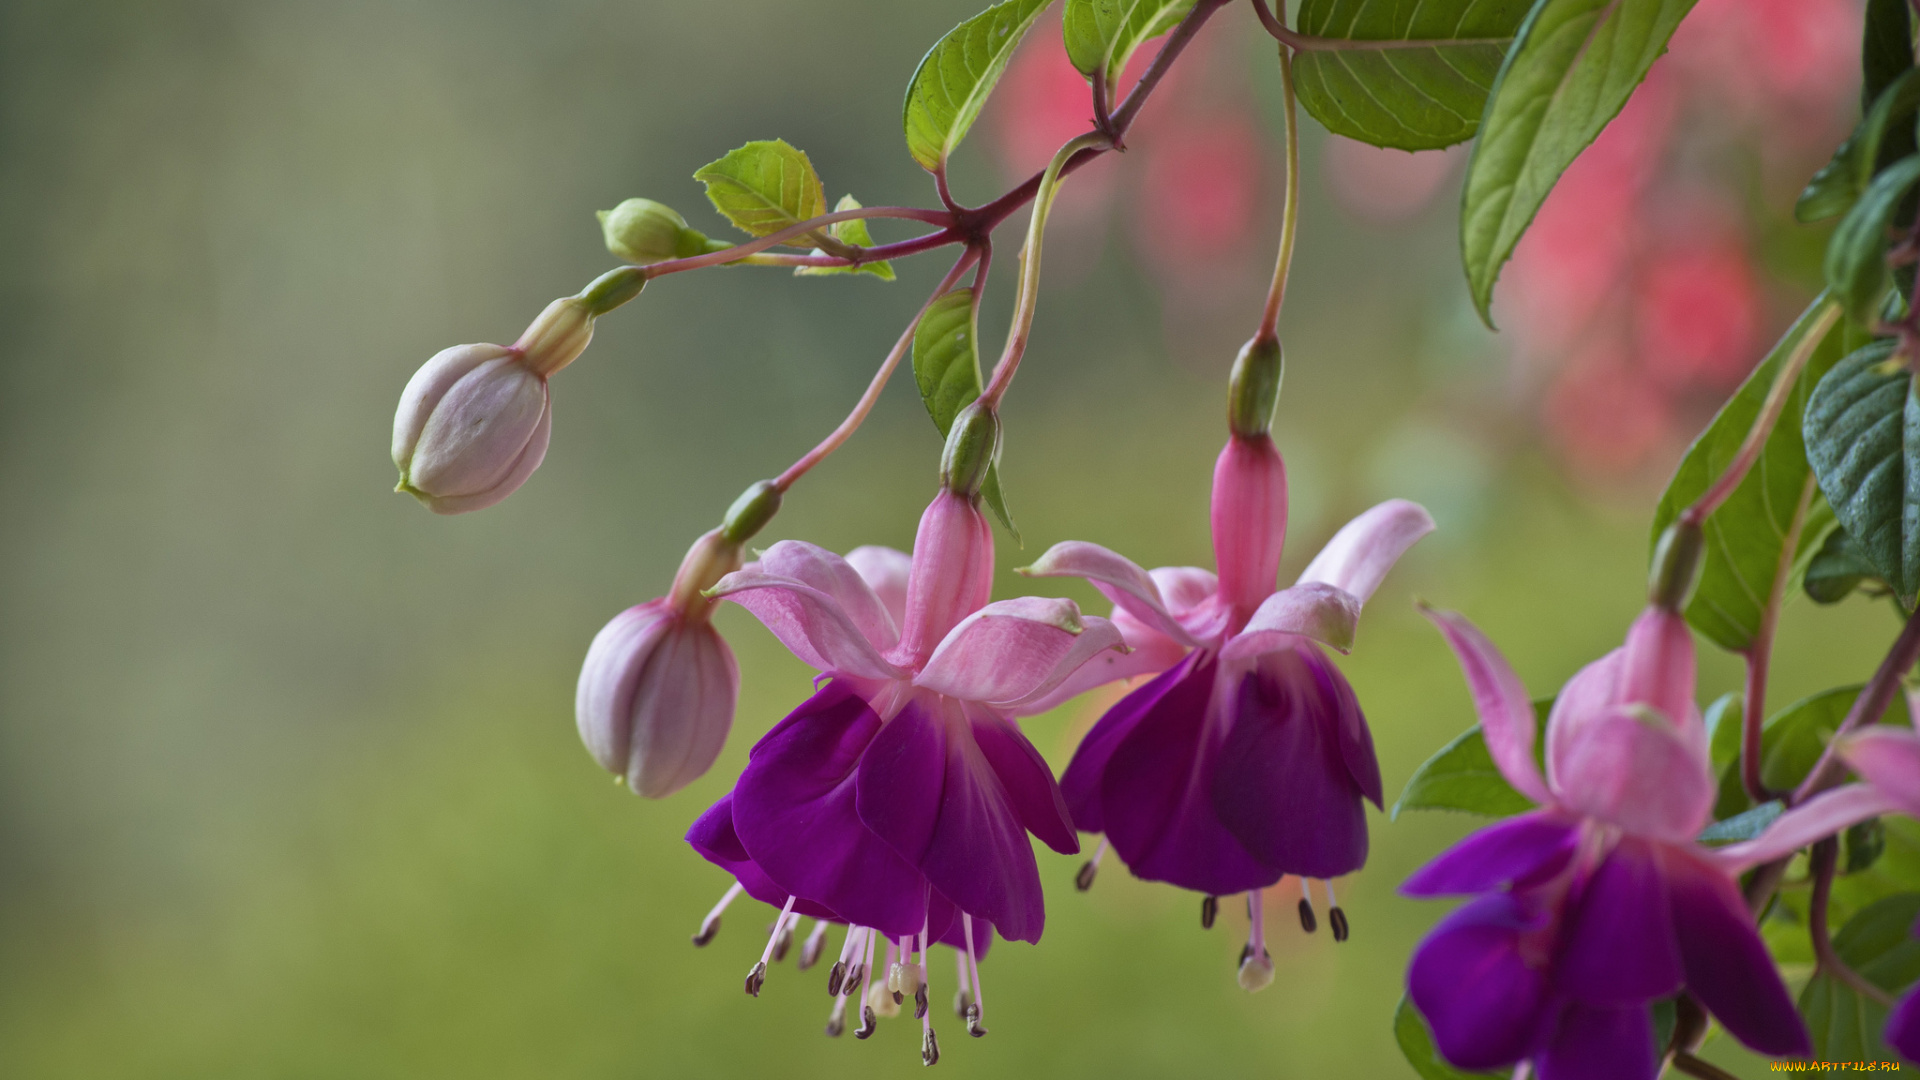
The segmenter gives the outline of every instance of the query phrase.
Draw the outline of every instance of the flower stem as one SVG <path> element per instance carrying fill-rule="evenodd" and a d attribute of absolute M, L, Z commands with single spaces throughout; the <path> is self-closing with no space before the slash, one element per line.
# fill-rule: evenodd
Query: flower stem
<path fill-rule="evenodd" d="M 1742 720 L 1741 771 L 1743 786 L 1749 798 L 1757 805 L 1776 797 L 1762 782 L 1762 732 L 1766 710 L 1766 696 L 1770 659 L 1780 611 L 1797 557 L 1801 538 L 1817 487 L 1817 479 L 1810 473 L 1806 479 L 1778 557 L 1774 579 L 1753 638 L 1742 655 L 1746 665 L 1746 678 Z"/>
<path fill-rule="evenodd" d="M 1277 341 L 1277 322 L 1283 301 L 1294 252 L 1299 203 L 1298 191 L 1300 178 L 1297 106 L 1291 52 L 1287 45 L 1281 44 L 1278 49 L 1281 67 L 1286 123 L 1285 150 L 1285 187 L 1280 245 L 1274 273 L 1255 342 Z"/>
<path fill-rule="evenodd" d="M 1813 888 L 1809 910 L 1809 930 L 1816 963 L 1816 975 L 1823 972 L 1883 1006 L 1892 1006 L 1892 996 L 1866 979 L 1848 965 L 1834 952 L 1828 925 L 1828 915 L 1833 881 L 1837 868 L 1838 840 L 1830 837 L 1815 844 L 1812 850 L 1811 869 Z"/>
<path fill-rule="evenodd" d="M 1070 140 L 1059 149 L 1045 171 L 1035 197 L 1028 234 L 1021 252 L 1021 266 L 1016 303 L 1012 324 L 1003 352 L 981 397 L 985 409 L 997 408 L 1020 363 L 1026 349 L 1037 304 L 1044 230 L 1051 206 L 1058 193 L 1065 164 L 1082 150 L 1092 146 L 1111 145 L 1111 136 L 1100 132 L 1090 132 Z"/>
<path fill-rule="evenodd" d="M 1904 676 L 1920 657 L 1920 611 L 1916 611 L 1906 622 L 1895 643 L 1834 734 L 1816 765 L 1793 795 L 1788 805 L 1799 805 L 1814 795 L 1835 785 L 1844 777 L 1845 770 L 1836 763 L 1834 749 L 1839 736 L 1865 725 L 1878 722 L 1901 685 Z"/>
<path fill-rule="evenodd" d="M 831 434 L 772 481 L 774 489 L 783 494 L 813 467 L 837 450 L 864 422 L 902 358 L 910 350 L 919 322 L 933 302 L 948 291 L 982 254 L 980 249 L 969 247 L 941 281 L 890 351 L 851 412 Z"/>

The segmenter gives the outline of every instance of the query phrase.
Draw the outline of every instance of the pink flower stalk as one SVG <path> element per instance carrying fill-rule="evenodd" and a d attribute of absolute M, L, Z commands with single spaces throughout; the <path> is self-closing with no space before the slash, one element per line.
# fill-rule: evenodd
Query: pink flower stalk
<path fill-rule="evenodd" d="M 1082 616 L 1073 601 L 1032 597 L 989 603 L 994 545 L 976 497 L 943 490 L 923 514 L 912 557 L 879 548 L 860 548 L 845 559 L 811 544 L 784 540 L 710 591 L 750 610 L 796 655 L 830 680 L 759 742 L 733 792 L 702 817 L 687 838 L 705 857 L 735 874 L 744 889 L 772 903 L 850 924 L 848 951 L 892 938 L 902 965 L 917 950 L 923 987 L 925 949 L 938 940 L 962 946 L 974 997 L 969 1027 L 979 1028 L 977 953 L 990 927 L 1011 940 L 1038 941 L 1044 925 L 1044 903 L 1029 831 L 1063 854 L 1079 850 L 1073 826 L 1050 769 L 1014 723 L 1093 656 L 1125 647 L 1119 630 L 1108 620 Z M 862 1008 L 862 1034 L 872 1032 L 872 1001 Z M 928 1020 L 922 1054 L 937 1055 Z M 766 969 L 757 966 L 747 985 L 756 992 Z"/>
<path fill-rule="evenodd" d="M 1061 783 L 1075 822 L 1082 831 L 1101 832 L 1136 876 L 1208 893 L 1208 913 L 1222 894 L 1251 892 L 1255 922 L 1242 979 L 1264 985 L 1272 969 L 1265 956 L 1259 892 L 1287 875 L 1327 879 L 1359 869 L 1367 855 L 1363 799 L 1381 804 L 1381 781 L 1367 725 L 1350 686 L 1322 649 L 1350 650 L 1361 608 L 1403 552 L 1433 528 L 1432 518 L 1417 504 L 1396 499 L 1370 509 L 1342 529 L 1289 589 L 1274 588 L 1286 533 L 1285 466 L 1268 435 L 1233 435 L 1217 461 L 1212 498 L 1212 531 L 1219 576 L 1191 567 L 1147 570 L 1104 548 L 1080 541 L 1055 545 L 1026 574 L 1084 576 L 1117 605 L 1113 617 L 1134 651 L 1125 657 L 1105 656 L 1058 689 L 1046 705 L 1107 680 L 1164 671 L 1111 708 L 1085 737 Z M 1345 937 L 1344 915 L 1335 911 L 1335 935 Z M 1312 917 L 1303 882 L 1303 921 Z"/>
<path fill-rule="evenodd" d="M 1429 1021 L 1441 1055 L 1461 1069 L 1493 1069 L 1529 1060 L 1541 1080 L 1653 1080 L 1658 1067 L 1648 1004 L 1686 987 L 1744 1044 L 1775 1057 L 1810 1053 L 1808 1035 L 1757 932 L 1727 859 L 1693 841 L 1710 818 L 1716 790 L 1695 691 L 1694 645 L 1682 615 L 1652 606 L 1633 623 L 1624 646 L 1582 669 L 1561 691 L 1548 718 L 1545 776 L 1534 761 L 1535 719 L 1528 693 L 1501 653 L 1458 614 L 1428 611 L 1459 658 L 1475 701 L 1488 751 L 1503 777 L 1542 808 L 1483 829 L 1431 862 L 1401 887 L 1410 896 L 1476 895 L 1437 927 L 1415 952 L 1408 974 L 1409 996 Z"/>
<path fill-rule="evenodd" d="M 595 637 L 583 663 L 576 696 L 576 720 L 583 741 L 601 767 L 623 777 L 635 793 L 658 799 L 679 790 L 709 770 L 725 741 L 735 712 L 739 681 L 737 665 L 727 644 L 709 620 L 714 603 L 699 592 L 740 565 L 740 545 L 727 542 L 718 528 L 697 539 L 683 561 L 670 594 L 630 608 L 614 618 Z"/>

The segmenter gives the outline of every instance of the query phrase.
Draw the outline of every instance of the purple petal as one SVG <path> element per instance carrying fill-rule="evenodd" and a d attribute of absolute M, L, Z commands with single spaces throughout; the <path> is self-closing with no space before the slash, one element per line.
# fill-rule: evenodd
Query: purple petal
<path fill-rule="evenodd" d="M 1081 831 L 1098 833 L 1106 830 L 1100 804 L 1100 786 L 1113 753 L 1123 739 L 1134 730 L 1158 701 L 1180 684 L 1198 661 L 1198 653 L 1182 664 L 1177 665 L 1127 695 L 1104 714 L 1081 741 L 1060 782 L 1072 819 Z"/>
<path fill-rule="evenodd" d="M 1224 895 L 1275 884 L 1284 872 L 1251 856 L 1221 821 L 1214 808 L 1214 776 L 1226 733 L 1220 711 L 1226 690 L 1215 691 L 1219 665 L 1202 651 L 1193 658 L 1135 694 L 1145 695 L 1168 679 L 1171 683 L 1143 702 L 1139 717 L 1113 748 L 1099 780 L 1099 808 L 1110 843 L 1136 876 L 1216 895 Z M 1113 710 L 1133 712 L 1132 696 Z M 1077 806 L 1069 794 L 1069 804 L 1082 828 Z"/>
<path fill-rule="evenodd" d="M 1873 785 L 1908 814 L 1920 816 L 1920 734 L 1907 727 L 1874 725 L 1847 736 L 1841 742 L 1837 752 L 1865 780 Z"/>
<path fill-rule="evenodd" d="M 990 949 L 994 935 L 991 923 L 975 915 L 972 921 L 973 945 L 977 959 L 984 959 Z M 967 946 L 966 929 L 956 912 L 944 933 L 934 936 L 933 940 L 964 953 Z M 950 907 L 952 903 L 936 892 L 933 899 Z"/>
<path fill-rule="evenodd" d="M 1920 991 L 1910 991 L 1897 1001 L 1890 1012 L 1884 1034 L 1885 1041 L 1899 1052 L 1901 1056 L 1909 1061 L 1920 1061 Z"/>
<path fill-rule="evenodd" d="M 1541 804 L 1554 802 L 1532 754 L 1536 735 L 1535 713 L 1524 686 L 1498 649 L 1472 623 L 1456 613 L 1423 608 L 1429 619 L 1437 625 L 1456 654 L 1473 695 L 1486 745 L 1498 770 L 1520 793 Z"/>
<path fill-rule="evenodd" d="M 1331 647 L 1344 654 L 1351 651 L 1361 604 L 1353 595 L 1333 586 L 1315 582 L 1308 582 L 1275 592 L 1262 603 L 1242 631 L 1227 642 L 1221 653 L 1224 660 L 1242 659 L 1289 646 L 1303 637 Z"/>
<path fill-rule="evenodd" d="M 1022 826 L 1060 854 L 1078 854 L 1080 845 L 1062 793 L 1042 755 L 1015 725 L 982 710 L 970 713 L 972 735 L 984 757 L 998 777 Z"/>
<path fill-rule="evenodd" d="M 1831 835 L 1860 821 L 1899 809 L 1879 788 L 1867 784 L 1851 784 L 1825 792 L 1781 815 L 1759 837 L 1715 850 L 1710 858 L 1730 873 L 1739 873 L 1760 863 L 1771 861 Z"/>
<path fill-rule="evenodd" d="M 748 855 L 735 830 L 732 815 L 732 796 L 730 792 L 699 817 L 686 833 L 686 840 L 700 855 L 734 876 L 750 896 L 777 909 L 786 903 L 789 893 L 774 883 Z M 842 921 L 838 915 L 825 906 L 803 898 L 796 898 L 793 911 L 808 917 Z"/>
<path fill-rule="evenodd" d="M 1630 833 L 1677 842 L 1690 841 L 1710 819 L 1718 788 L 1703 746 L 1696 746 L 1664 716 L 1641 705 L 1625 704 L 1583 725 L 1567 744 L 1565 762 L 1556 777 L 1556 789 L 1564 806 L 1614 824 Z"/>
<path fill-rule="evenodd" d="M 1496 890 L 1518 882 L 1553 876 L 1563 868 L 1575 849 L 1579 834 L 1579 825 L 1549 812 L 1534 812 L 1499 822 L 1469 836 L 1410 877 L 1399 889 L 1403 895 L 1418 897 L 1474 894 Z"/>
<path fill-rule="evenodd" d="M 878 646 L 834 594 L 798 578 L 767 572 L 763 561 L 722 577 L 709 594 L 730 600 L 749 610 L 799 659 L 822 672 L 848 674 L 867 679 L 900 679 L 907 674 L 884 659 Z M 869 590 L 865 599 L 872 605 L 868 615 L 884 614 Z M 866 587 L 848 567 L 847 573 L 863 591 Z M 776 548 L 800 542 L 782 541 Z M 828 552 L 822 552 L 828 558 L 839 559 Z"/>
<path fill-rule="evenodd" d="M 1640 1004 L 1675 991 L 1684 980 L 1663 870 L 1650 844 L 1629 837 L 1621 841 L 1598 867 L 1567 913 L 1553 975 L 1557 989 L 1570 999 L 1593 1005 Z"/>
<path fill-rule="evenodd" d="M 1044 903 L 1035 859 L 1024 828 L 1001 781 L 973 737 L 959 702 L 929 694 L 916 697 L 883 726 L 859 767 L 857 804 L 861 820 L 961 909 L 988 919 L 1010 940 L 1038 941 L 1044 926 Z"/>
<path fill-rule="evenodd" d="M 1010 707 L 1046 694 L 1097 653 L 1125 648 L 1120 632 L 1109 620 L 1090 617 L 1083 620 L 1073 600 L 1027 597 L 992 603 L 966 617 L 939 644 L 914 681 L 916 685 L 956 699 Z"/>
<path fill-rule="evenodd" d="M 906 553 L 886 546 L 866 545 L 854 549 L 845 556 L 847 564 L 853 568 L 878 599 L 896 628 L 902 624 L 905 618 L 906 596 L 912 557 Z"/>
<path fill-rule="evenodd" d="M 1369 737 L 1349 686 L 1311 644 L 1265 655 L 1257 668 L 1242 679 L 1233 700 L 1231 722 L 1211 784 L 1211 803 L 1222 824 L 1258 861 L 1287 873 L 1314 878 L 1333 878 L 1363 866 L 1369 845 L 1362 796 L 1378 798 L 1380 780 Z M 1362 770 L 1351 768 L 1357 758 Z"/>
<path fill-rule="evenodd" d="M 856 806 L 856 770 L 882 726 L 879 716 L 847 685 L 837 678 L 784 719 L 757 744 L 733 794 L 735 828 L 746 851 L 780 888 L 825 904 L 852 922 L 875 927 L 890 935 L 917 933 L 927 918 L 927 879 L 861 822 Z"/>
<path fill-rule="evenodd" d="M 1671 844 L 1660 851 L 1688 988 L 1731 1033 L 1755 1051 L 1776 1056 L 1809 1056 L 1813 1050 L 1804 1023 L 1781 982 L 1779 973 L 1755 928 L 1753 918 L 1732 877 L 1707 859 Z"/>
<path fill-rule="evenodd" d="M 1658 1074 L 1650 1012 L 1644 1002 L 1620 1007 L 1599 1007 L 1574 1003 L 1566 1008 L 1547 1048 L 1536 1060 L 1539 1080 L 1653 1080 Z"/>
<path fill-rule="evenodd" d="M 1351 520 L 1327 544 L 1303 572 L 1300 583 L 1321 582 L 1353 595 L 1358 603 L 1364 605 L 1406 549 L 1436 528 L 1433 519 L 1423 507 L 1409 501 L 1396 499 L 1379 504 Z"/>
<path fill-rule="evenodd" d="M 1462 1069 L 1483 1070 L 1507 1066 L 1529 1056 L 1539 1043 L 1541 1028 L 1551 1009 L 1551 992 L 1545 972 L 1527 962 L 1521 946 L 1522 933 L 1538 928 L 1512 894 L 1484 896 L 1459 908 L 1430 933 L 1413 955 L 1408 972 L 1408 994 L 1431 1026 L 1436 1047 L 1449 1062 Z"/>
<path fill-rule="evenodd" d="M 1036 577 L 1073 576 L 1086 579 L 1119 608 L 1145 624 L 1187 646 L 1196 644 L 1170 612 L 1152 575 L 1127 558 L 1098 545 L 1079 541 L 1066 541 L 1053 546 L 1030 566 L 1022 569 L 1019 573 Z"/>

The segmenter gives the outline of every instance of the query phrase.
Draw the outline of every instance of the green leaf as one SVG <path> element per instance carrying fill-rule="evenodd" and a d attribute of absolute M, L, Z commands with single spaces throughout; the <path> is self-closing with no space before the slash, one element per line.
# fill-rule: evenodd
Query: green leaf
<path fill-rule="evenodd" d="M 1829 290 L 1842 304 L 1849 317 L 1863 325 L 1872 325 L 1878 316 L 1891 283 L 1891 273 L 1886 260 L 1890 226 L 1906 194 L 1920 178 L 1920 153 L 1905 157 L 1876 175 L 1836 228 L 1827 245 L 1824 270 Z"/>
<path fill-rule="evenodd" d="M 1741 741 L 1744 701 L 1743 694 L 1727 692 L 1710 704 L 1704 714 L 1704 722 L 1708 737 L 1710 759 L 1715 769 L 1737 761 Z"/>
<path fill-rule="evenodd" d="M 736 226 L 755 236 L 766 236 L 823 214 L 825 201 L 821 182 L 805 153 L 780 140 L 752 141 L 696 171 L 694 178 L 705 183 L 708 196 L 714 206 Z M 792 246 L 809 246 L 796 242 Z"/>
<path fill-rule="evenodd" d="M 1801 427 L 1805 403 L 1822 376 L 1838 362 L 1844 350 L 1845 330 L 1835 325 L 1819 342 L 1751 471 L 1722 506 L 1705 522 L 1706 550 L 1697 588 L 1684 613 L 1693 628 L 1726 650 L 1740 652 L 1752 646 L 1770 598 L 1786 538 L 1794 528 L 1810 472 Z M 1722 409 L 1685 455 L 1657 508 L 1653 524 L 1654 545 L 1668 526 L 1719 479 L 1748 435 L 1784 362 L 1831 313 L 1831 301 L 1823 295 L 1813 302 Z M 1811 550 L 1821 529 L 1802 524 L 1795 560 Z"/>
<path fill-rule="evenodd" d="M 980 395 L 983 385 L 978 356 L 978 306 L 974 290 L 966 287 L 951 290 L 932 301 L 915 328 L 913 344 L 913 369 L 923 402 L 942 437 L 946 437 L 957 414 Z M 982 498 L 1017 543 L 1020 536 L 1007 508 L 998 478 L 997 462 L 990 466 L 981 490 Z"/>
<path fill-rule="evenodd" d="M 1826 540 L 1807 565 L 1804 577 L 1804 590 L 1816 603 L 1825 604 L 1837 603 L 1868 582 L 1880 583 L 1884 587 L 1877 570 L 1844 528 L 1829 529 Z"/>
<path fill-rule="evenodd" d="M 822 276 L 856 274 L 866 274 L 888 281 L 894 281 L 896 276 L 890 262 L 881 261 L 852 266 L 796 267 L 795 276 Z M 829 229 L 830 236 L 844 244 L 861 248 L 875 246 L 865 219 L 851 219 L 833 224 Z M 862 206 L 852 195 L 848 193 L 834 207 L 835 212 L 858 209 Z M 816 248 L 813 254 L 826 254 L 820 249 Z"/>
<path fill-rule="evenodd" d="M 1467 173 L 1461 224 L 1463 259 L 1476 307 L 1489 325 L 1492 293 L 1498 273 L 1562 173 L 1624 105 L 1695 0 L 1539 0 L 1522 25 L 1491 90 Z"/>
<path fill-rule="evenodd" d="M 1768 719 L 1762 729 L 1762 784 L 1775 791 L 1790 790 L 1802 782 L 1818 760 L 1863 688 L 1855 685 L 1830 689 L 1797 701 Z M 1904 695 L 1896 695 L 1880 723 L 1910 724 Z"/>
<path fill-rule="evenodd" d="M 1913 34 L 1908 0 L 1869 0 L 1863 30 L 1862 57 L 1863 84 L 1862 89 L 1862 107 L 1868 107 L 1899 77 L 1913 67 Z"/>
<path fill-rule="evenodd" d="M 1506 1077 L 1510 1071 L 1495 1073 L 1468 1072 L 1454 1067 L 1442 1058 L 1433 1042 L 1430 1030 L 1426 1022 L 1409 998 L 1403 995 L 1396 1010 L 1394 1021 L 1395 1038 L 1406 1060 L 1422 1080 L 1481 1080 L 1488 1077 Z"/>
<path fill-rule="evenodd" d="M 1090 79 L 1104 71 L 1110 89 L 1115 86 L 1135 51 L 1145 42 L 1169 31 L 1181 21 L 1194 6 L 1195 0 L 1067 0 L 1063 21 L 1063 32 L 1069 59 L 1082 74 Z"/>
<path fill-rule="evenodd" d="M 1914 152 L 1914 121 L 1916 108 L 1920 108 L 1920 73 L 1910 67 L 1873 101 L 1861 123 L 1835 153 L 1831 161 L 1814 176 L 1795 204 L 1795 219 L 1804 222 L 1820 221 L 1847 212 L 1869 187 L 1877 170 Z"/>
<path fill-rule="evenodd" d="M 1478 723 L 1459 735 L 1420 766 L 1409 780 L 1389 816 L 1395 820 L 1402 810 L 1448 810 L 1494 817 L 1510 816 L 1536 808 L 1533 802 L 1510 785 L 1493 762 Z M 1544 756 L 1545 726 L 1553 699 L 1534 701 L 1537 728 L 1535 748 L 1537 760 Z"/>
<path fill-rule="evenodd" d="M 1866 907 L 1848 921 L 1832 941 L 1837 957 L 1868 981 L 1890 993 L 1897 993 L 1920 978 L 1920 943 L 1909 932 L 1920 912 L 1920 892 L 1895 895 Z M 1814 975 L 1798 1000 L 1819 1060 L 1890 1061 L 1900 1056 L 1881 1039 L 1887 1016 L 1887 1007 L 1863 996 L 1844 983 L 1824 973 Z"/>
<path fill-rule="evenodd" d="M 1821 488 L 1841 524 L 1906 606 L 1911 607 L 1920 581 L 1920 466 L 1920 401 L 1915 400 L 1912 376 L 1902 367 L 1887 368 L 1894 342 L 1890 339 L 1872 343 L 1841 360 L 1817 385 L 1805 413 L 1804 432 L 1808 456 Z"/>
<path fill-rule="evenodd" d="M 1442 148 L 1474 136 L 1504 58 L 1527 13 L 1531 0 L 1427 0 L 1423 3 L 1380 4 L 1369 0 L 1302 0 L 1296 20 L 1299 32 L 1317 37 L 1368 43 L 1368 48 L 1310 49 L 1295 54 L 1295 80 L 1301 104 L 1330 131 L 1377 146 L 1413 150 Z"/>
<path fill-rule="evenodd" d="M 1697 838 L 1700 843 L 1716 846 L 1751 839 L 1759 835 L 1783 813 L 1784 803 L 1778 800 L 1773 800 L 1759 806 L 1712 824 L 1702 831 Z"/>
<path fill-rule="evenodd" d="M 1052 0 L 1005 0 L 949 31 L 926 55 L 912 78 L 905 101 L 903 121 L 910 154 L 928 171 L 940 171 L 979 114 L 1024 34 Z"/>

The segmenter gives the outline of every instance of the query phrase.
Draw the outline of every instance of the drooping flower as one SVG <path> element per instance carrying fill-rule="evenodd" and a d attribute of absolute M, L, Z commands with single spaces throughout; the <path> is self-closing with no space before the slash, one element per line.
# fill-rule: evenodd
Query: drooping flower
<path fill-rule="evenodd" d="M 1102 658 L 1056 692 L 1053 701 L 1111 679 L 1163 671 L 1110 709 L 1084 738 L 1061 782 L 1074 820 L 1081 831 L 1100 832 L 1136 876 L 1207 893 L 1202 920 L 1210 923 L 1220 895 L 1249 891 L 1255 925 L 1242 967 L 1242 984 L 1256 990 L 1272 977 L 1265 951 L 1260 891 L 1293 874 L 1302 878 L 1302 923 L 1313 919 L 1305 878 L 1331 879 L 1363 865 L 1368 845 L 1362 799 L 1381 804 L 1381 782 L 1368 728 L 1352 689 L 1321 647 L 1349 650 L 1361 607 L 1404 551 L 1433 528 L 1432 518 L 1416 504 L 1397 499 L 1374 507 L 1343 527 L 1291 588 L 1275 590 L 1286 525 L 1286 480 L 1282 461 L 1269 436 L 1234 434 L 1220 456 L 1213 476 L 1212 525 L 1218 576 L 1194 567 L 1148 570 L 1104 548 L 1076 541 L 1055 545 L 1026 574 L 1084 576 L 1117 605 L 1114 617 L 1134 652 Z M 1346 937 L 1344 912 L 1331 912 L 1337 938 Z"/>
<path fill-rule="evenodd" d="M 1440 924 L 1417 949 L 1408 972 L 1409 997 L 1428 1019 L 1441 1054 L 1461 1069 L 1491 1069 L 1530 1060 L 1540 1080 L 1653 1080 L 1658 1064 L 1648 1004 L 1685 987 L 1748 1047 L 1776 1056 L 1809 1054 L 1811 1045 L 1725 859 L 1693 842 L 1710 818 L 1716 790 L 1695 691 L 1695 660 L 1690 632 L 1679 613 L 1655 606 L 1636 619 L 1623 646 L 1583 669 L 1561 690 L 1548 719 L 1545 776 L 1534 761 L 1535 719 L 1528 695 L 1502 654 L 1458 614 L 1428 611 L 1459 658 L 1473 695 L 1488 751 L 1503 777 L 1541 808 L 1483 829 L 1428 864 L 1401 887 L 1409 896 L 1475 895 Z"/>
<path fill-rule="evenodd" d="M 850 925 L 849 942 L 891 939 L 899 958 L 887 981 L 896 989 L 924 976 L 926 947 L 944 939 L 967 949 L 973 998 L 970 1028 L 981 1034 L 977 954 L 985 922 L 1009 940 L 1038 941 L 1044 924 L 1044 902 L 1028 832 L 1065 854 L 1079 850 L 1070 817 L 1048 766 L 1014 723 L 1091 657 L 1125 645 L 1109 620 L 1082 616 L 1069 599 L 1025 598 L 989 603 L 994 546 L 977 497 L 943 489 L 923 515 L 912 556 L 866 547 L 846 559 L 810 544 L 784 540 L 710 591 L 748 609 L 797 655 L 829 680 L 757 744 L 734 791 L 697 824 L 689 839 L 707 858 L 735 873 L 744 889 L 797 911 L 803 903 Z M 924 1058 L 938 1055 L 922 1006 Z M 873 1030 L 872 1002 L 862 1009 L 862 1033 Z M 765 968 L 757 965 L 748 987 L 755 991 Z"/>

